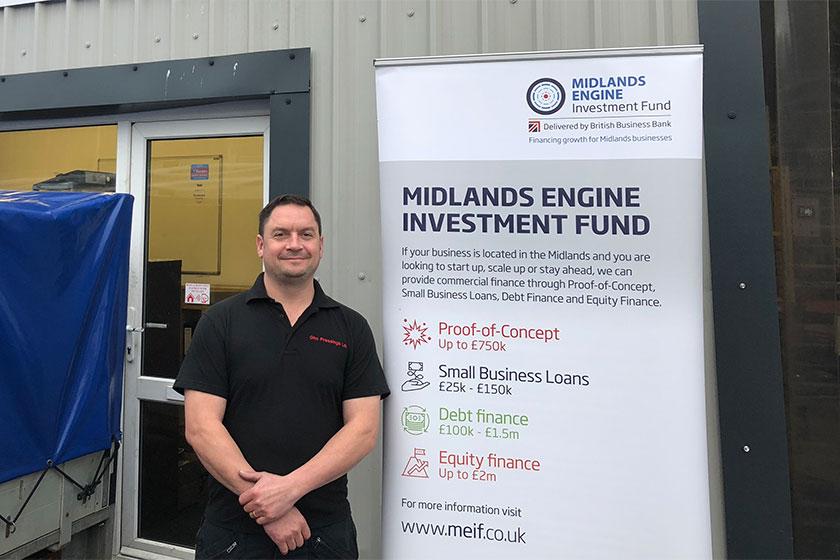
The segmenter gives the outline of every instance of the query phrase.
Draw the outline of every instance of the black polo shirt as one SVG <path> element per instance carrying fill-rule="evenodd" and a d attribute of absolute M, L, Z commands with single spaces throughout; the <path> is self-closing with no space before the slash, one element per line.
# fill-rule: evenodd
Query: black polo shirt
<path fill-rule="evenodd" d="M 326 296 L 316 281 L 314 300 L 292 327 L 280 304 L 267 295 L 261 273 L 250 290 L 224 300 L 210 307 L 200 320 L 174 386 L 179 393 L 191 389 L 220 396 L 227 400 L 223 423 L 254 470 L 286 475 L 311 459 L 343 425 L 342 404 L 344 400 L 375 395 L 387 396 L 389 391 L 377 354 L 369 325 L 360 314 Z M 307 494 L 296 504 L 310 526 L 326 525 L 349 515 L 346 475 Z M 211 478 L 206 518 L 217 525 L 246 532 L 263 531 L 243 510 L 236 495 Z"/>

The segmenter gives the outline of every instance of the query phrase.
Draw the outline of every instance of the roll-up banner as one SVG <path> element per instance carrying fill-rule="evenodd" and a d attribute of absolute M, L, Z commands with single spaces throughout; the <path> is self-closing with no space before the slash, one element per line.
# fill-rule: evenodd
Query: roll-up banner
<path fill-rule="evenodd" d="M 388 558 L 663 558 L 712 557 L 705 403 L 701 251 L 702 187 L 702 48 L 673 48 L 388 60 L 376 61 L 382 223 L 385 365 L 393 395 L 386 401 L 383 524 L 384 555 Z"/>

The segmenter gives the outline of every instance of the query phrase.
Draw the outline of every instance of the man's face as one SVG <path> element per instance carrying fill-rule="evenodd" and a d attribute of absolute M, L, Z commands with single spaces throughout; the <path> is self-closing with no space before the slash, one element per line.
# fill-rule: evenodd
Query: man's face
<path fill-rule="evenodd" d="M 310 281 L 313 277 L 323 254 L 323 239 L 320 234 L 314 215 L 308 207 L 289 204 L 276 207 L 266 221 L 262 235 L 258 235 L 256 241 L 258 254 L 263 261 L 266 273 L 279 283 L 288 284 L 297 284 Z"/>

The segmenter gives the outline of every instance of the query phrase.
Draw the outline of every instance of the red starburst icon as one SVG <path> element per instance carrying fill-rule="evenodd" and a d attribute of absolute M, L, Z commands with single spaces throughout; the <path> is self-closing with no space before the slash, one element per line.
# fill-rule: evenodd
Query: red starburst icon
<path fill-rule="evenodd" d="M 427 333 L 428 328 L 426 323 L 418 323 L 415 319 L 409 324 L 408 319 L 404 319 L 403 331 L 404 331 L 403 343 L 407 346 L 411 345 L 415 350 L 419 345 L 431 342 L 431 338 Z"/>

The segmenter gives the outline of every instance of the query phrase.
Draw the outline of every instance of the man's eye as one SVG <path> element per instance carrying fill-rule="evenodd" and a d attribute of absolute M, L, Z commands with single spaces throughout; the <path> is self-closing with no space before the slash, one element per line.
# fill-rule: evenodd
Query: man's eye
<path fill-rule="evenodd" d="M 273 235 L 274 238 L 277 239 L 284 237 L 286 235 L 282 232 L 275 232 Z"/>
<path fill-rule="evenodd" d="M 311 232 L 304 232 L 301 236 L 307 239 L 310 239 L 314 237 L 314 234 Z"/>

